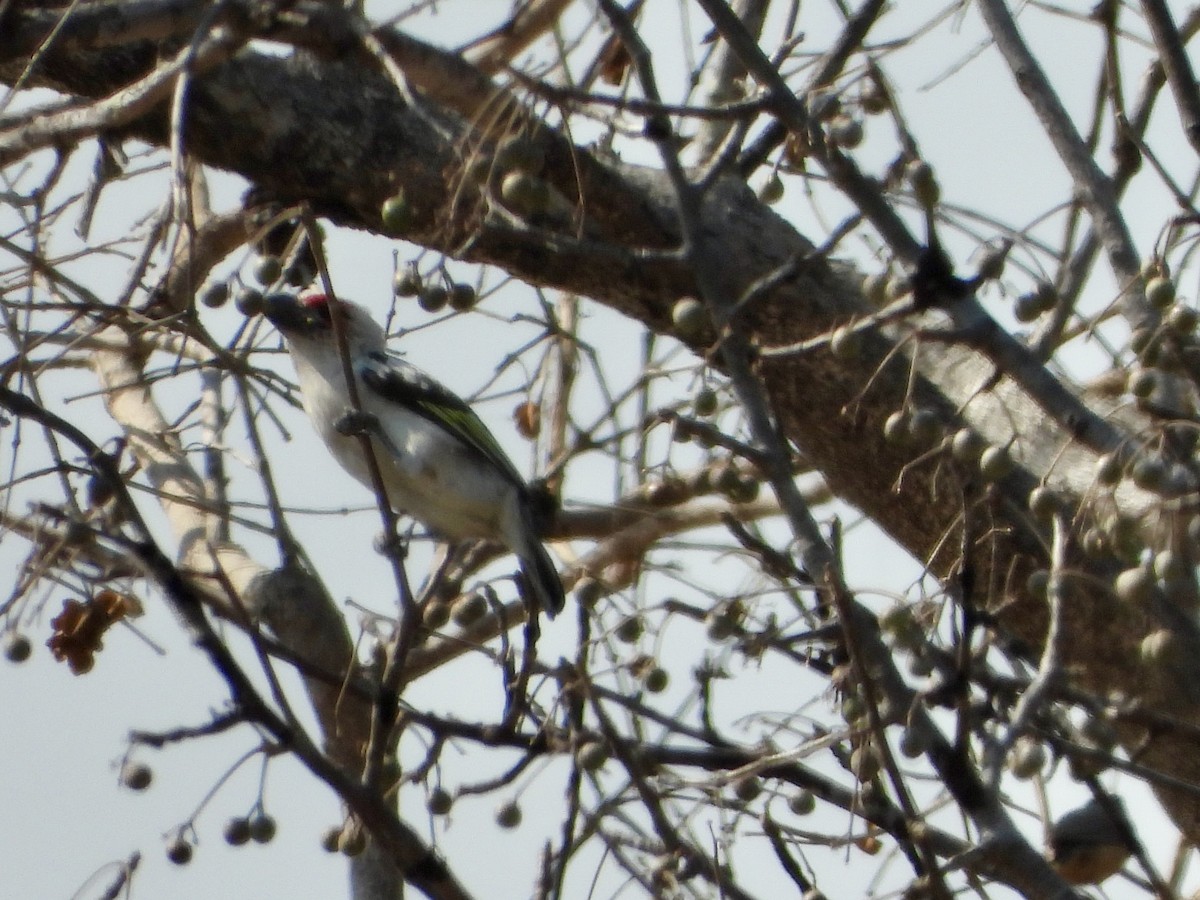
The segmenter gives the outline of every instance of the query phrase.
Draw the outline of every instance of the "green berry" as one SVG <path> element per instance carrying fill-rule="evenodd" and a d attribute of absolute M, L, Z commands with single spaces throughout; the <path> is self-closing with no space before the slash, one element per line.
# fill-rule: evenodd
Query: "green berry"
<path fill-rule="evenodd" d="M 580 745 L 575 754 L 576 763 L 581 769 L 591 772 L 597 771 L 604 766 L 609 757 L 607 749 L 603 743 L 599 741 L 589 740 Z"/>
<path fill-rule="evenodd" d="M 854 361 L 860 357 L 862 349 L 862 333 L 849 326 L 845 325 L 839 327 L 834 330 L 830 340 L 830 351 L 835 358 L 844 361 Z"/>
<path fill-rule="evenodd" d="M 381 218 L 386 231 L 392 234 L 402 234 L 410 230 L 415 221 L 415 209 L 402 188 L 397 193 L 384 201 L 381 210 Z"/>
<path fill-rule="evenodd" d="M 795 815 L 804 816 L 810 814 L 815 810 L 816 804 L 816 799 L 813 793 L 809 790 L 801 789 L 790 797 L 788 803 L 789 808 Z"/>
<path fill-rule="evenodd" d="M 1009 754 L 1008 765 L 1014 776 L 1019 780 L 1029 780 L 1039 773 L 1044 767 L 1046 760 L 1046 752 L 1042 744 L 1028 737 L 1021 737 L 1015 744 Z"/>
<path fill-rule="evenodd" d="M 1119 599 L 1127 603 L 1134 604 L 1144 604 L 1152 598 L 1154 587 L 1154 575 L 1148 566 L 1139 565 L 1125 570 L 1118 574 L 1114 582 L 1114 590 Z"/>
<path fill-rule="evenodd" d="M 676 301 L 671 311 L 672 323 L 676 332 L 683 340 L 690 341 L 699 339 L 708 324 L 708 315 L 703 303 L 698 299 L 691 297 L 685 297 Z"/>
<path fill-rule="evenodd" d="M 1175 299 L 1175 286 L 1169 278 L 1159 276 L 1150 279 L 1146 284 L 1145 292 L 1146 298 L 1150 305 L 1157 309 L 1166 309 Z"/>
<path fill-rule="evenodd" d="M 519 215 L 529 219 L 548 212 L 551 202 L 550 186 L 540 178 L 525 171 L 515 170 L 507 173 L 501 182 L 500 195 L 506 206 Z"/>
<path fill-rule="evenodd" d="M 661 667 L 655 666 L 650 669 L 643 678 L 643 683 L 645 690 L 649 693 L 655 694 L 660 693 L 665 690 L 669 683 L 669 673 Z"/>
<path fill-rule="evenodd" d="M 488 613 L 489 606 L 486 598 L 481 591 L 471 591 L 454 602 L 452 609 L 451 616 L 455 624 L 461 628 L 467 628 L 479 621 Z"/>
<path fill-rule="evenodd" d="M 923 160 L 917 159 L 909 163 L 906 170 L 906 176 L 914 196 L 922 207 L 927 209 L 936 206 L 940 198 L 940 188 L 931 166 Z"/>
<path fill-rule="evenodd" d="M 829 126 L 829 138 L 835 144 L 844 148 L 851 149 L 861 145 L 865 134 L 862 122 L 856 118 L 846 115 L 839 115 L 833 119 Z"/>
<path fill-rule="evenodd" d="M 758 196 L 761 201 L 768 205 L 773 205 L 779 202 L 784 196 L 784 185 L 781 179 L 777 173 L 772 173 L 763 183 L 758 190 Z"/>
<path fill-rule="evenodd" d="M 1097 460 L 1095 473 L 1096 481 L 1105 486 L 1115 486 L 1120 480 L 1123 473 L 1123 464 L 1120 456 L 1114 452 L 1104 455 Z"/>
<path fill-rule="evenodd" d="M 980 473 L 986 482 L 998 481 L 1008 475 L 1014 469 L 1014 463 L 1007 448 L 1003 446 L 988 446 L 980 456 L 979 465 Z"/>
<path fill-rule="evenodd" d="M 697 391 L 693 398 L 693 409 L 696 415 L 700 417 L 709 417 L 716 413 L 718 406 L 718 395 L 712 388 L 704 387 Z"/>
<path fill-rule="evenodd" d="M 419 295 L 423 282 L 416 264 L 410 263 L 396 273 L 393 280 L 393 289 L 396 296 L 401 297 L 415 297 Z"/>

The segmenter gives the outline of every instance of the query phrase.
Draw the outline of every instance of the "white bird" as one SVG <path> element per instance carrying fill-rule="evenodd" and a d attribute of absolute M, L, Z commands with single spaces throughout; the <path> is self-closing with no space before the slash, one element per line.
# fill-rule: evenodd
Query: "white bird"
<path fill-rule="evenodd" d="M 552 617 L 564 607 L 564 591 L 556 569 L 537 532 L 532 493 L 482 421 L 465 402 L 431 377 L 387 351 L 385 332 L 361 306 L 317 294 L 298 298 L 284 293 L 265 297 L 263 312 L 285 338 L 298 377 L 304 410 L 333 456 L 348 473 L 370 488 L 369 468 L 359 438 L 338 428 L 354 412 L 333 330 L 331 304 L 338 302 L 361 408 L 390 503 L 397 512 L 412 516 L 436 533 L 452 540 L 485 539 L 502 543 L 518 557 L 527 588 L 539 606 Z"/>

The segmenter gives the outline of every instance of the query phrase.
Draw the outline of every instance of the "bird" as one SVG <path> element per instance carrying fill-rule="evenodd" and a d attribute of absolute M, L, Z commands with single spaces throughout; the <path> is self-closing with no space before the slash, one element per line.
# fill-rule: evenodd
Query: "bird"
<path fill-rule="evenodd" d="M 1130 855 L 1130 826 L 1119 799 L 1111 798 L 1111 808 L 1095 799 L 1065 814 L 1052 825 L 1048 837 L 1048 859 L 1052 866 L 1064 880 L 1073 885 L 1098 884 L 1118 872 Z"/>
<path fill-rule="evenodd" d="M 562 582 L 538 532 L 539 500 L 478 416 L 465 401 L 424 372 L 388 350 L 386 332 L 361 305 L 320 294 L 273 293 L 263 299 L 262 312 L 283 336 L 297 375 L 303 407 L 314 428 L 336 461 L 358 481 L 371 488 L 372 479 L 362 443 L 346 423 L 357 422 L 369 436 L 390 506 L 399 513 L 413 517 L 437 535 L 452 541 L 483 539 L 500 542 L 518 557 L 527 593 L 552 619 L 565 604 Z M 333 324 L 335 305 L 340 317 L 360 406 L 357 411 L 352 404 Z"/>

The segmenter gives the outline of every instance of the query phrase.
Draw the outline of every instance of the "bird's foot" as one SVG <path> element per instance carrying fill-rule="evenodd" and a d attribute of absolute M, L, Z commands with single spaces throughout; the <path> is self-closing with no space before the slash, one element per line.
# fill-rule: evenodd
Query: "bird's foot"
<path fill-rule="evenodd" d="M 345 436 L 368 435 L 373 432 L 378 433 L 380 426 L 379 420 L 374 414 L 359 410 L 348 410 L 335 420 L 334 427 L 338 433 Z"/>

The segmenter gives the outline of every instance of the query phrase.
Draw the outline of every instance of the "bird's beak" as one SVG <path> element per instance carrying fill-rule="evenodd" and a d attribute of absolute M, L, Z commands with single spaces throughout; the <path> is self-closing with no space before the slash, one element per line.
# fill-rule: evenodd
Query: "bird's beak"
<path fill-rule="evenodd" d="M 297 297 L 286 293 L 273 293 L 266 296 L 263 301 L 263 314 L 283 335 L 304 334 L 314 331 L 321 323 L 321 316 L 301 302 Z"/>

